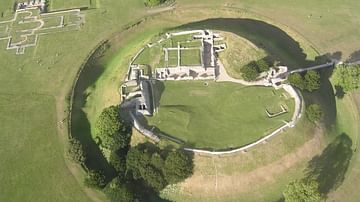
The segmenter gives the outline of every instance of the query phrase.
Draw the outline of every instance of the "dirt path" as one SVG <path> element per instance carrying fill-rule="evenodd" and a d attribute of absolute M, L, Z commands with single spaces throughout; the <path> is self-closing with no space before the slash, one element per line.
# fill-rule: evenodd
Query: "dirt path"
<path fill-rule="evenodd" d="M 214 162 L 213 169 L 209 168 L 209 172 L 205 173 L 198 172 L 205 169 L 195 169 L 194 175 L 181 184 L 181 192 L 187 195 L 193 195 L 201 197 L 209 196 L 218 197 L 241 193 L 248 192 L 259 186 L 276 181 L 276 177 L 294 167 L 299 165 L 299 163 L 309 160 L 316 155 L 321 152 L 322 144 L 322 130 L 318 129 L 315 136 L 310 140 L 290 154 L 285 155 L 280 159 L 272 163 L 249 172 L 241 172 L 230 175 L 222 174 L 222 170 L 220 169 L 221 163 L 217 157 L 212 157 Z M 195 158 L 195 162 L 201 158 L 209 158 L 197 155 Z M 245 162 L 234 162 L 234 166 Z M 212 169 L 216 173 L 210 173 Z M 232 158 L 231 156 L 223 158 Z M 240 153 L 239 155 L 244 155 Z"/>

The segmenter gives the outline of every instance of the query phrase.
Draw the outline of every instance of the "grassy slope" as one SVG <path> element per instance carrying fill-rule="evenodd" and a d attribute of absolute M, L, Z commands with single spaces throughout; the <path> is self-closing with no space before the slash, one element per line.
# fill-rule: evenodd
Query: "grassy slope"
<path fill-rule="evenodd" d="M 35 103 L 43 96 L 25 96 L 32 92 L 44 93 L 56 98 L 58 117 L 41 119 L 41 126 L 35 128 L 42 128 L 47 125 L 50 131 L 28 132 L 27 126 L 14 121 L 25 119 L 30 121 L 29 126 L 36 125 L 40 122 L 32 116 L 46 117 L 57 112 L 50 108 L 43 110 L 49 99 L 42 100 L 39 106 L 31 109 L 30 113 L 15 113 L 8 107 L 8 103 L 2 100 L 2 105 L 7 107 L 1 109 L 2 114 L 11 114 L 1 118 L 1 122 L 8 123 L 0 126 L 2 138 L 11 132 L 7 141 L 18 141 L 19 137 L 23 137 L 31 132 L 33 139 L 43 140 L 45 145 L 54 145 L 53 149 L 61 143 L 58 138 L 52 138 L 45 140 L 52 130 L 56 134 L 56 126 L 55 122 L 64 119 L 63 109 L 64 95 L 68 90 L 76 72 L 86 54 L 94 47 L 96 43 L 105 38 L 125 24 L 141 15 L 135 8 L 142 8 L 142 1 L 126 1 L 101 2 L 100 10 L 91 10 L 86 13 L 87 21 L 83 31 L 75 33 L 65 33 L 46 36 L 42 37 L 39 46 L 35 49 L 28 49 L 26 56 L 14 56 L 14 52 L 10 52 L 0 49 L 1 58 L 6 58 L 6 60 L 0 60 L 0 93 L 12 102 L 20 95 L 21 99 L 26 99 L 26 104 Z M 341 51 L 345 54 L 349 54 L 358 49 L 356 42 L 359 37 L 359 17 L 356 13 L 360 6 L 357 1 L 341 1 L 335 0 L 329 1 L 325 4 L 310 0 L 304 1 L 293 1 L 279 0 L 275 3 L 269 3 L 263 0 L 253 1 L 247 0 L 234 5 L 261 13 L 271 17 L 276 21 L 290 26 L 306 36 L 325 52 Z M 54 156 L 63 154 L 61 148 L 54 154 L 48 153 L 49 149 L 44 148 L 39 152 L 40 156 L 32 155 L 27 158 L 23 158 L 14 152 L 10 156 L 14 144 L 7 144 L 0 150 L 7 153 L 1 159 L 18 159 L 24 162 L 29 159 L 33 162 L 38 162 L 45 159 L 49 160 L 48 164 L 58 165 L 60 175 L 54 175 L 50 179 L 42 173 L 51 173 L 55 170 L 50 168 L 33 176 L 40 182 L 48 182 L 45 189 L 53 184 L 58 185 L 63 183 L 72 189 L 62 190 L 60 202 L 70 197 L 80 198 L 84 195 L 77 187 L 72 177 L 68 175 L 61 158 L 54 158 Z M 11 179 L 17 190 L 23 190 L 23 199 L 27 199 L 30 195 L 34 198 L 45 197 L 52 197 L 55 193 L 43 191 L 41 184 L 32 184 L 31 178 L 10 178 L 15 173 L 28 173 L 32 170 L 31 166 L 19 167 L 14 162 L 1 165 L 1 177 L 5 180 Z M 37 145 L 31 147 L 20 145 L 26 154 L 36 154 L 35 150 L 41 148 Z M 178 0 L 179 5 L 190 4 L 202 4 L 201 1 Z M 11 8 L 12 1 L 8 0 L 1 2 L 0 8 L 7 7 Z M 6 191 L 1 198 L 9 202 L 9 197 L 14 197 L 11 193 Z M 312 18 L 308 20 L 309 13 L 319 16 L 320 13 L 325 13 L 323 18 Z M 222 4 L 214 0 L 207 0 L 205 5 Z M 1 40 L 0 47 L 5 47 L 6 43 Z M 43 61 L 41 67 L 36 61 L 40 59 Z M 61 58 L 56 58 L 56 53 L 61 53 Z M 351 182 L 349 187 L 355 187 Z M 331 10 L 327 14 L 323 11 Z M 270 10 L 277 12 L 266 12 Z"/>
<path fill-rule="evenodd" d="M 55 104 L 55 100 L 51 95 L 29 94 L 0 94 L 0 109 L 1 131 L 0 152 L 2 162 L 0 166 L 0 170 L 1 174 L 0 179 L 2 183 L 1 190 L 0 201 L 22 201 L 25 199 L 29 201 L 84 201 L 88 199 L 76 182 L 64 163 L 63 149 L 59 142 L 55 126 L 57 125 Z"/>
<path fill-rule="evenodd" d="M 250 42 L 234 34 L 226 32 L 221 32 L 222 36 L 224 36 L 227 47 L 225 51 L 219 53 L 219 57 L 221 61 L 224 65 L 228 74 L 234 78 L 242 78 L 240 70 L 244 65 L 248 64 L 252 61 L 255 61 L 265 57 L 266 53 L 262 49 L 257 47 Z"/>
<path fill-rule="evenodd" d="M 288 113 L 269 119 L 265 112 L 265 108 L 280 109 L 279 103 L 288 105 L 291 110 L 294 106 L 293 101 L 281 98 L 282 90 L 272 92 L 273 88 L 259 87 L 245 87 L 238 84 L 230 83 L 221 83 L 209 82 L 209 86 L 204 86 L 204 82 L 199 81 L 189 82 L 175 82 L 169 81 L 165 83 L 165 90 L 161 97 L 159 111 L 154 117 L 148 118 L 149 124 L 157 126 L 162 132 L 181 139 L 189 143 L 198 148 L 210 147 L 216 149 L 221 149 L 241 146 L 254 141 L 276 129 L 283 124 L 282 120 L 287 120 L 291 119 L 292 111 Z M 256 123 L 256 128 L 255 126 L 248 123 Z"/>
<path fill-rule="evenodd" d="M 77 71 L 86 55 L 101 39 L 105 38 L 139 15 L 135 8 L 143 9 L 141 0 L 135 1 L 113 3 L 107 2 L 102 5 L 109 8 L 106 15 L 102 15 L 100 10 L 93 10 L 86 13 L 87 22 L 81 31 L 76 32 L 59 33 L 40 37 L 38 47 L 27 49 L 25 55 L 16 56 L 14 52 L 5 50 L 6 41 L 0 41 L 0 67 L 0 109 L 1 113 L 0 120 L 0 133 L 2 138 L 0 151 L 2 163 L 0 167 L 1 173 L 1 201 L 34 201 L 38 200 L 51 201 L 88 201 L 89 199 L 83 190 L 82 182 L 75 181 L 82 179 L 82 172 L 77 172 L 76 180 L 66 166 L 64 158 L 64 145 L 66 137 L 66 125 L 60 123 L 66 116 L 64 112 L 65 97 L 68 92 Z M 12 1 L 1 1 L 1 7 L 7 3 Z M 130 12 L 126 7 L 132 7 L 133 11 Z M 118 9 L 125 10 L 119 14 Z M 108 22 L 109 18 L 114 20 Z M 118 27 L 110 26 L 114 24 Z M 62 126 L 57 128 L 58 124 Z"/>

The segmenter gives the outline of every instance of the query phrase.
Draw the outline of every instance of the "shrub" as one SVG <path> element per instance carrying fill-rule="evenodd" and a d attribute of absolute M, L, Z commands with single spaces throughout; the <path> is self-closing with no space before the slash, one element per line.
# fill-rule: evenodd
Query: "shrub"
<path fill-rule="evenodd" d="M 102 189 L 106 185 L 105 178 L 104 174 L 102 172 L 93 170 L 90 170 L 87 174 L 87 175 L 84 181 L 84 184 L 89 187 L 92 188 Z"/>
<path fill-rule="evenodd" d="M 286 202 L 297 202 L 301 201 L 306 202 L 319 202 L 324 201 L 323 197 L 321 195 L 318 190 L 319 185 L 316 181 L 312 180 L 307 182 L 296 180 L 288 184 L 283 194 L 285 201 Z"/>
<path fill-rule="evenodd" d="M 182 181 L 188 177 L 192 175 L 193 169 L 193 163 L 191 159 L 185 154 L 183 152 L 177 151 L 172 151 L 167 157 L 165 161 L 164 170 L 165 179 L 171 184 L 174 184 L 179 182 Z"/>
<path fill-rule="evenodd" d="M 309 121 L 313 122 L 314 123 L 315 123 L 321 119 L 323 113 L 321 108 L 320 105 L 316 104 L 312 104 L 308 106 L 306 110 L 306 115 Z"/>
<path fill-rule="evenodd" d="M 360 84 L 360 66 L 358 65 L 338 65 L 334 70 L 332 77 L 332 79 L 335 85 L 340 86 L 345 93 L 356 89 L 359 88 Z"/>
<path fill-rule="evenodd" d="M 68 149 L 67 152 L 68 156 L 75 162 L 81 164 L 83 164 L 84 163 L 86 159 L 84 150 L 82 145 L 78 140 L 74 138 L 70 138 L 69 143 Z"/>

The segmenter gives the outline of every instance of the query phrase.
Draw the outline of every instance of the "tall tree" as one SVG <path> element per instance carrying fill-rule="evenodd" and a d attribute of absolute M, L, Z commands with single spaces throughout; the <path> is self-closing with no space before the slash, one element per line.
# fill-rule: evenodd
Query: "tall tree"
<path fill-rule="evenodd" d="M 340 86 L 341 86 L 343 91 L 345 92 L 349 92 L 356 89 L 360 87 L 360 66 L 358 65 L 338 65 L 334 70 L 332 77 L 332 79 L 335 85 Z"/>
<path fill-rule="evenodd" d="M 127 126 L 121 122 L 119 111 L 117 106 L 111 106 L 109 107 L 104 109 L 98 119 L 96 125 L 96 134 L 101 140 L 101 145 L 105 148 L 112 150 L 118 150 L 116 149 L 127 147 L 129 143 L 131 134 L 129 131 Z"/>
<path fill-rule="evenodd" d="M 305 81 L 305 88 L 310 92 L 311 92 L 320 88 L 320 74 L 317 72 L 313 70 L 311 70 L 307 72 L 304 77 Z"/>
<path fill-rule="evenodd" d="M 304 90 L 305 88 L 305 84 L 304 80 L 300 74 L 298 73 L 293 73 L 288 76 L 288 80 L 290 84 L 300 89 L 300 90 Z"/>
<path fill-rule="evenodd" d="M 192 161 L 187 155 L 180 151 L 173 151 L 166 157 L 164 168 L 163 167 L 165 177 L 167 181 L 171 184 L 177 183 L 183 180 L 192 175 L 193 169 L 193 163 Z"/>

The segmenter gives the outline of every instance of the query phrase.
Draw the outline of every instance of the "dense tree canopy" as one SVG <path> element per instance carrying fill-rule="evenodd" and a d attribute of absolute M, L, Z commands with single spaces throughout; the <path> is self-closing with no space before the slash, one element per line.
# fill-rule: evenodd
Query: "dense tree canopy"
<path fill-rule="evenodd" d="M 243 79 L 247 81 L 253 81 L 259 76 L 259 72 L 257 71 L 257 67 L 253 65 L 248 64 L 248 65 L 243 66 L 240 71 L 241 71 Z"/>
<path fill-rule="evenodd" d="M 136 199 L 135 195 L 127 185 L 121 182 L 122 181 L 118 178 L 115 178 L 106 186 L 105 191 L 104 191 L 108 199 L 112 202 L 131 202 L 136 201 Z"/>
<path fill-rule="evenodd" d="M 313 70 L 311 70 L 307 72 L 304 77 L 305 81 L 305 88 L 310 92 L 311 92 L 320 88 L 320 74 L 317 72 Z"/>
<path fill-rule="evenodd" d="M 122 123 L 120 118 L 119 111 L 117 106 L 111 106 L 109 107 L 104 109 L 98 119 L 96 125 L 96 134 L 101 140 L 101 145 L 105 148 L 112 150 L 118 150 L 116 149 L 127 147 L 129 143 L 130 139 L 130 131 L 129 127 Z"/>
<path fill-rule="evenodd" d="M 300 89 L 300 90 L 304 90 L 305 88 L 305 83 L 302 77 L 299 73 L 292 73 L 294 74 L 290 74 L 288 78 L 289 83 L 294 86 Z"/>
<path fill-rule="evenodd" d="M 268 63 L 265 59 L 261 59 L 259 60 L 258 60 L 255 62 L 258 70 L 258 72 L 265 72 L 269 70 L 270 68 L 270 67 Z"/>
<path fill-rule="evenodd" d="M 323 113 L 321 108 L 320 105 L 316 104 L 313 104 L 309 105 L 306 109 L 306 115 L 309 120 L 314 123 L 320 120 L 322 116 Z"/>
<path fill-rule="evenodd" d="M 318 190 L 318 184 L 316 181 L 312 180 L 307 182 L 297 180 L 292 182 L 286 187 L 286 189 L 283 193 L 284 198 L 286 202 L 319 202 L 324 201 Z"/>
<path fill-rule="evenodd" d="M 162 157 L 157 151 L 152 153 L 139 147 L 134 147 L 129 150 L 126 161 L 127 171 L 132 173 L 134 180 L 142 179 L 150 187 L 156 191 L 162 190 L 166 185 L 170 184 L 177 183 L 185 179 L 191 175 L 193 171 L 193 164 L 192 159 L 180 151 L 171 151 L 166 157 Z"/>
<path fill-rule="evenodd" d="M 105 177 L 103 173 L 99 171 L 91 170 L 87 173 L 87 175 L 84 181 L 84 184 L 89 187 L 94 188 L 100 189 L 104 188 L 106 184 L 105 179 Z"/>
<path fill-rule="evenodd" d="M 301 76 L 301 74 L 297 73 L 290 74 L 288 77 L 288 82 L 292 85 L 300 89 L 300 90 L 304 90 L 304 89 L 310 92 L 314 91 L 320 88 L 320 74 L 317 72 L 313 70 L 309 70 L 311 71 L 306 72 L 305 77 Z"/>
<path fill-rule="evenodd" d="M 185 154 L 183 152 L 177 151 L 173 151 L 167 156 L 163 170 L 167 181 L 171 184 L 177 183 L 183 180 L 192 175 L 193 167 L 193 163 L 191 159 Z"/>
<path fill-rule="evenodd" d="M 86 159 L 84 150 L 82 145 L 78 140 L 74 138 L 70 138 L 68 147 L 68 151 L 67 152 L 69 156 L 73 161 L 77 163 L 82 164 L 84 163 Z"/>
<path fill-rule="evenodd" d="M 264 59 L 259 59 L 261 60 L 253 61 L 252 61 L 248 64 L 243 66 L 240 70 L 240 71 L 242 74 L 243 79 L 247 81 L 253 81 L 257 79 L 258 76 L 259 78 L 260 73 L 263 72 L 268 71 L 270 68 L 269 63 Z"/>
<path fill-rule="evenodd" d="M 341 86 L 344 92 L 349 92 L 358 88 L 359 88 L 360 84 L 360 66 L 358 65 L 338 65 L 334 70 L 332 77 L 334 84 L 338 86 Z"/>

